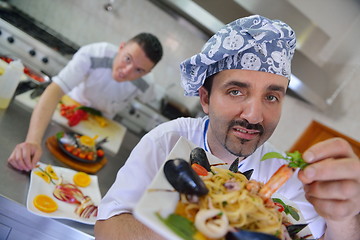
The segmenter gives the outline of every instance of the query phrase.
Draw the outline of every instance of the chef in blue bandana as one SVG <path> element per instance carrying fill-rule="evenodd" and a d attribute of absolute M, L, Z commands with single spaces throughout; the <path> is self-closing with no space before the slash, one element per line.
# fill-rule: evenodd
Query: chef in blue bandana
<path fill-rule="evenodd" d="M 201 52 L 180 63 L 181 80 L 186 96 L 198 96 L 203 110 L 206 116 L 201 118 L 181 118 L 162 124 L 144 136 L 132 152 L 124 167 L 119 170 L 116 180 L 103 199 L 99 207 L 98 221 L 95 226 L 96 239 L 162 239 L 158 235 L 138 221 L 132 214 L 134 208 L 179 138 L 184 137 L 229 164 L 239 157 L 238 169 L 242 172 L 254 168 L 252 179 L 262 182 L 267 182 L 274 172 L 285 162 L 280 159 L 275 159 L 268 161 L 259 161 L 264 154 L 277 150 L 267 142 L 279 122 L 282 106 L 291 75 L 291 61 L 295 51 L 296 39 L 294 31 L 284 22 L 255 15 L 236 20 L 224 26 L 205 44 Z M 310 165 L 292 176 L 276 193 L 297 204 L 315 239 L 360 239 L 359 229 L 360 195 L 360 162 L 350 146 L 344 139 L 335 138 L 316 144 L 303 153 L 303 157 Z"/>

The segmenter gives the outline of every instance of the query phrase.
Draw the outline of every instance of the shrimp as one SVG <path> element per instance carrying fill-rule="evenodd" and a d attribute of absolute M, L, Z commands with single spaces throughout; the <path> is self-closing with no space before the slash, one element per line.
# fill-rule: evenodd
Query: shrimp
<path fill-rule="evenodd" d="M 215 239 L 224 237 L 228 230 L 229 226 L 229 222 L 227 217 L 225 213 L 224 215 L 221 210 L 217 209 L 202 209 L 196 214 L 195 221 L 195 226 L 201 233 L 210 238 L 215 238 Z"/>
<path fill-rule="evenodd" d="M 260 189 L 259 194 L 264 200 L 264 201 L 270 199 L 273 193 L 277 191 L 282 185 L 286 183 L 286 182 L 293 174 L 295 170 L 295 169 L 290 167 L 286 164 L 284 164 L 276 171 L 265 185 Z"/>

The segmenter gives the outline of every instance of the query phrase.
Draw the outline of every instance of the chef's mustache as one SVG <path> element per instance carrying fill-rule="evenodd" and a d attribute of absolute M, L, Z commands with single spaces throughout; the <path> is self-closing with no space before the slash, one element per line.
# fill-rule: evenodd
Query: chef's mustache
<path fill-rule="evenodd" d="M 263 126 L 260 124 L 251 124 L 245 119 L 243 120 L 234 120 L 230 122 L 229 128 L 231 128 L 235 126 L 239 126 L 250 130 L 256 130 L 260 132 L 260 135 L 263 134 L 264 130 Z"/>

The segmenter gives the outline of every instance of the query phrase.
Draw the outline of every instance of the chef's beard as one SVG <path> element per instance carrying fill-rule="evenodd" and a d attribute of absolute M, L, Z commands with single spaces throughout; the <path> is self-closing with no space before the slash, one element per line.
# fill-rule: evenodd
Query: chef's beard
<path fill-rule="evenodd" d="M 245 120 L 235 120 L 231 121 L 227 130 L 228 134 L 226 134 L 224 144 L 224 148 L 232 154 L 238 157 L 247 157 L 253 153 L 255 152 L 255 150 L 264 142 L 261 142 L 261 137 L 263 136 L 264 130 L 263 126 L 260 124 L 250 124 L 247 120 L 243 119 Z M 237 138 L 238 142 L 239 143 L 235 143 L 235 146 L 229 146 L 231 145 L 231 141 L 229 138 L 229 133 L 232 129 L 232 128 L 236 126 L 240 126 L 246 129 L 251 130 L 255 130 L 259 131 L 258 136 L 259 136 L 256 141 L 241 138 Z M 253 143 L 248 146 L 244 145 L 251 141 L 253 141 Z"/>

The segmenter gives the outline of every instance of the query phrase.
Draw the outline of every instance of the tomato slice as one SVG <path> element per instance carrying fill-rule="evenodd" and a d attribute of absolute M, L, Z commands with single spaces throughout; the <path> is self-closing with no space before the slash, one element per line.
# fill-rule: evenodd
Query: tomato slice
<path fill-rule="evenodd" d="M 281 204 L 277 202 L 274 202 L 274 203 L 276 207 L 279 212 L 283 212 L 284 210 L 284 206 Z"/>
<path fill-rule="evenodd" d="M 194 163 L 191 165 L 193 169 L 198 175 L 203 176 L 207 176 L 208 174 L 207 170 L 202 166 L 196 163 Z"/>

